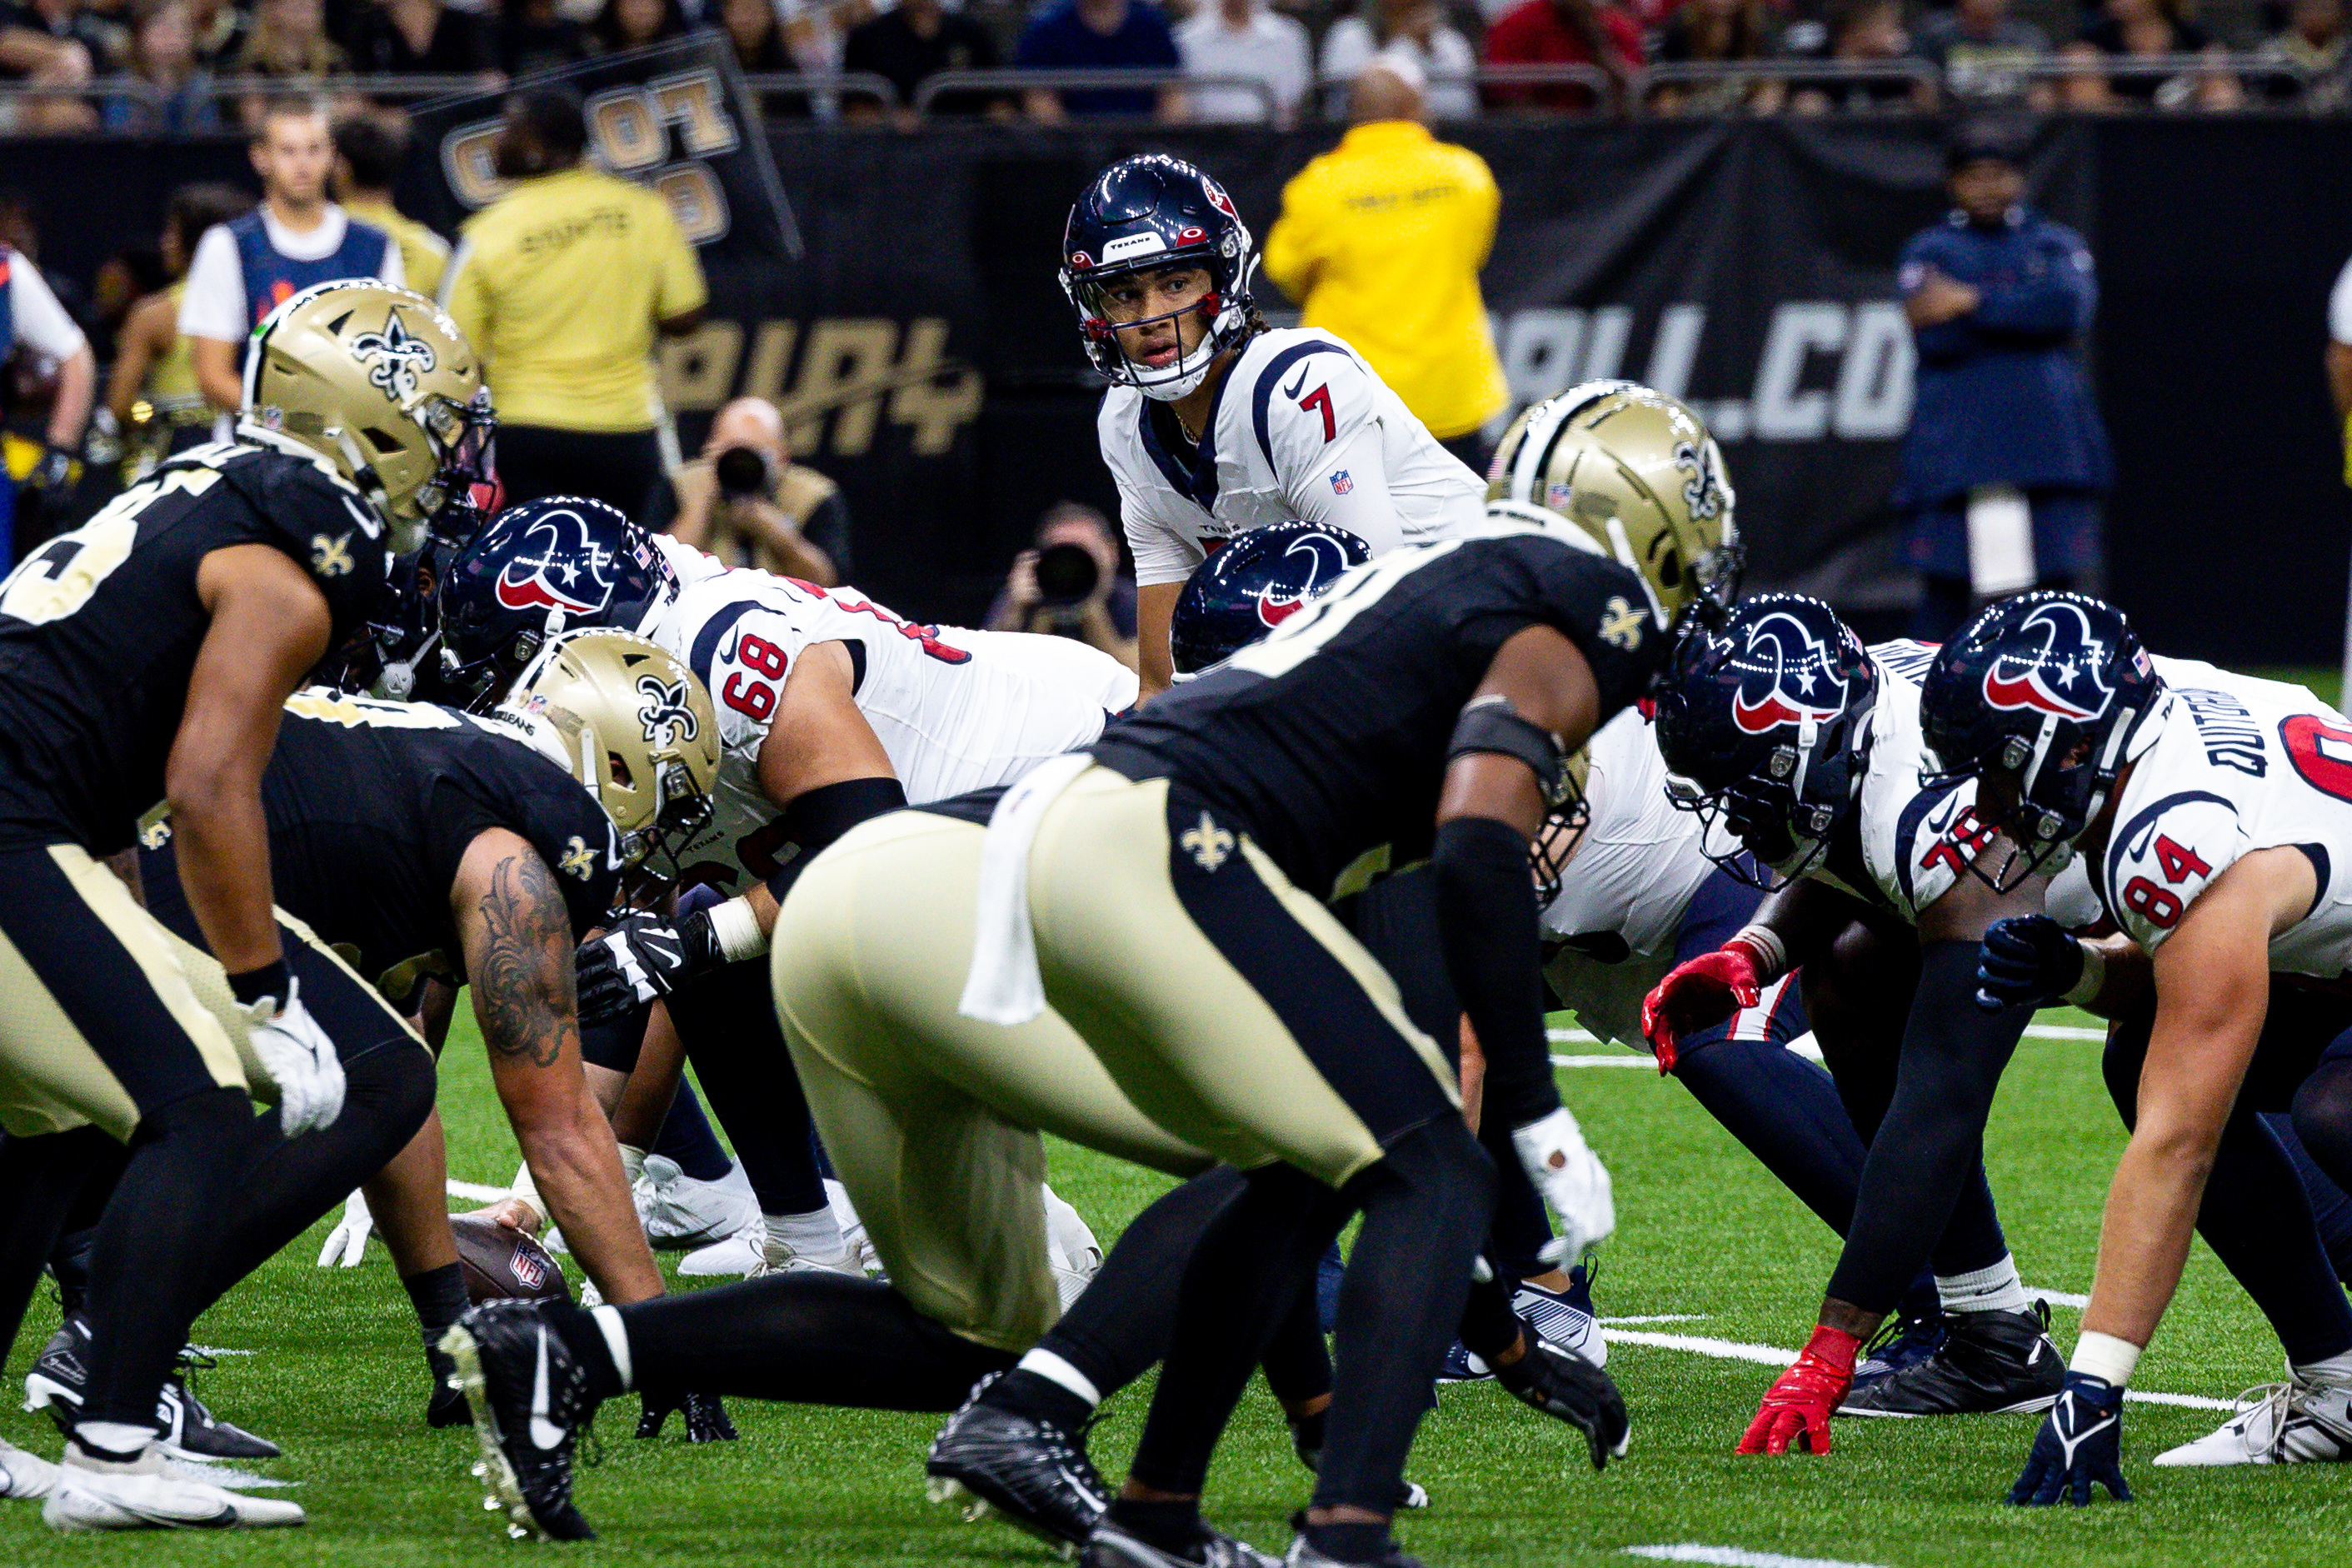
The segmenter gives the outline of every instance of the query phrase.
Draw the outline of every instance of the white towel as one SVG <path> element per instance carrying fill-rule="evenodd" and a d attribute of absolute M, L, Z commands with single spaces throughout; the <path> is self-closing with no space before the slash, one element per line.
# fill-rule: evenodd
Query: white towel
<path fill-rule="evenodd" d="M 1089 753 L 1075 752 L 1041 763 L 1006 791 L 991 815 L 982 853 L 972 959 L 958 1012 L 964 1016 L 1005 1026 L 1023 1025 L 1042 1014 L 1046 1005 L 1028 910 L 1028 869 L 1031 851 L 1045 809 L 1094 763 Z"/>

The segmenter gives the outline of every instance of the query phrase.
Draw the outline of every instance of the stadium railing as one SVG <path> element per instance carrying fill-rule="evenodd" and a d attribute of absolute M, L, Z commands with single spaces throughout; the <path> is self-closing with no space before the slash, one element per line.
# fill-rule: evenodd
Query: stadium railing
<path fill-rule="evenodd" d="M 946 94 L 1008 94 L 1029 90 L 1154 91 L 1171 87 L 1181 89 L 1198 88 L 1236 89 L 1256 94 L 1267 121 L 1274 118 L 1277 104 L 1271 88 L 1262 78 L 1229 75 L 1195 75 L 1177 69 L 1093 68 L 1045 70 L 1028 69 L 950 70 L 935 74 L 918 84 L 911 106 L 919 116 L 929 117 L 938 99 Z M 1108 117 L 1096 114 L 1087 118 L 1097 123 Z"/>

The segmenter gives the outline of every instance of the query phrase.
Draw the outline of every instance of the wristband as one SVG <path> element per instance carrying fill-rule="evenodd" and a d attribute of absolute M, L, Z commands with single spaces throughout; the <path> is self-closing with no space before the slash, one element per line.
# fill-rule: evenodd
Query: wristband
<path fill-rule="evenodd" d="M 2062 1000 L 2077 1007 L 2087 1007 L 2103 988 L 2105 977 L 2106 963 L 2103 950 L 2095 944 L 2076 939 L 2082 956 L 2082 973 L 2076 984 L 2063 995 Z"/>
<path fill-rule="evenodd" d="M 527 1162 L 520 1165 L 510 1188 L 509 1195 L 526 1204 L 537 1217 L 542 1228 L 548 1221 L 548 1210 L 538 1191 L 530 1167 Z"/>
<path fill-rule="evenodd" d="M 239 1005 L 249 1008 L 265 998 L 286 999 L 289 994 L 290 981 L 288 966 L 282 957 L 256 969 L 226 976 L 227 982 Z"/>
<path fill-rule="evenodd" d="M 729 963 L 739 963 L 761 956 L 768 951 L 769 936 L 761 930 L 758 918 L 746 897 L 737 896 L 713 907 L 707 912 L 712 935 L 721 953 Z"/>
<path fill-rule="evenodd" d="M 1726 948 L 1738 945 L 1746 949 L 1754 963 L 1759 986 L 1780 978 L 1786 971 L 1787 959 L 1786 947 L 1778 933 L 1762 925 L 1751 925 L 1742 929 L 1723 943 Z"/>
<path fill-rule="evenodd" d="M 2143 1348 L 2119 1337 L 2086 1330 L 2080 1334 L 2068 1370 L 2100 1379 L 2119 1389 L 2126 1384 L 2141 1355 Z"/>

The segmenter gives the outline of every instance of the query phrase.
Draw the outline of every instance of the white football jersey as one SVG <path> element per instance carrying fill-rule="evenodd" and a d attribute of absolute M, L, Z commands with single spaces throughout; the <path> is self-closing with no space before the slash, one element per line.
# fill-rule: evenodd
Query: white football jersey
<path fill-rule="evenodd" d="M 1937 651 L 1934 646 L 1900 638 L 1867 649 L 1878 671 L 1878 693 L 1872 719 L 1870 749 L 1858 813 L 1834 835 L 1831 847 L 1806 873 L 1915 923 L 1919 913 L 1948 891 L 1990 834 L 1978 821 L 1973 807 L 1975 784 L 1968 780 L 1949 789 L 1929 790 L 1921 781 L 1927 765 L 1920 712 L 1921 685 Z"/>
<path fill-rule="evenodd" d="M 1219 384 L 1210 424 L 1196 452 L 1162 443 L 1152 424 L 1152 402 L 1133 387 L 1113 385 L 1097 415 L 1100 446 L 1118 488 L 1123 523 L 1141 586 L 1183 581 L 1216 542 L 1291 518 L 1328 522 L 1363 536 L 1376 555 L 1398 543 L 1446 537 L 1473 529 L 1484 515 L 1485 479 L 1444 449 L 1359 354 L 1328 331 L 1296 329 L 1265 332 L 1251 339 Z M 1384 508 L 1364 482 L 1377 472 L 1386 489 Z"/>
<path fill-rule="evenodd" d="M 726 564 L 716 557 L 689 545 L 667 533 L 656 533 L 651 536 L 658 552 L 670 566 L 681 588 L 688 587 L 729 570 Z"/>
<path fill-rule="evenodd" d="M 707 686 L 719 718 L 722 749 L 712 821 L 677 857 L 690 877 L 735 892 L 774 873 L 792 852 L 782 838 L 781 811 L 760 788 L 757 760 L 793 664 L 813 645 L 839 641 L 848 646 L 857 674 L 855 702 L 877 737 L 910 803 L 928 803 L 1013 781 L 1047 758 L 1092 743 L 1110 713 L 1133 704 L 1138 679 L 1115 658 L 1075 640 L 1046 636 L 969 630 L 911 624 L 847 586 L 827 589 L 752 569 L 732 569 L 704 576 L 672 601 L 647 635 L 688 665 Z"/>
<path fill-rule="evenodd" d="M 2087 870 L 2103 903 L 2120 929 L 2150 953 L 2162 945 L 2191 902 L 2236 859 L 2252 850 L 2283 846 L 2304 847 L 2318 875 L 2318 897 L 2305 917 L 2270 941 L 2272 970 L 2335 979 L 2352 968 L 2352 723 L 2300 687 L 2235 674 L 2199 661 L 2156 658 L 2170 697 L 2152 744 L 2135 761 L 2116 805 L 2109 843 Z"/>

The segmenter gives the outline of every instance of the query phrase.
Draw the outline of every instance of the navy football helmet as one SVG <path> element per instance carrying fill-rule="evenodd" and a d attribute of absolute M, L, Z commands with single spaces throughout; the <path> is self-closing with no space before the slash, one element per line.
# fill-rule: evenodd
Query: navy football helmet
<path fill-rule="evenodd" d="M 1856 805 L 1864 774 L 1879 674 L 1863 644 L 1825 603 L 1804 595 L 1770 593 L 1736 604 L 1719 629 L 1696 625 L 1675 647 L 1657 699 L 1655 735 L 1670 773 L 1669 797 L 1678 808 L 1696 812 L 1707 826 L 1701 850 L 1725 871 L 1751 885 L 1775 886 L 1753 862 L 1769 863 L 1792 879 L 1817 861 L 1842 819 Z"/>
<path fill-rule="evenodd" d="M 576 497 L 550 497 L 510 507 L 492 520 L 450 562 L 436 588 L 443 700 L 484 713 L 496 707 L 547 640 L 564 631 L 603 627 L 635 634 L 676 593 L 676 575 L 648 532 L 606 502 Z"/>
<path fill-rule="evenodd" d="M 1253 239 L 1229 196 L 1215 181 L 1187 162 L 1164 154 L 1144 154 L 1119 160 L 1092 180 L 1071 209 L 1066 224 L 1059 280 L 1079 320 L 1083 345 L 1095 368 L 1111 382 L 1135 386 L 1153 399 L 1174 400 L 1199 387 L 1218 354 L 1244 342 L 1258 321 L 1248 289 L 1256 263 Z M 1118 278 L 1181 266 L 1202 266 L 1211 278 L 1209 293 L 1177 315 L 1198 311 L 1210 324 L 1199 346 L 1163 367 L 1148 367 L 1130 361 L 1105 309 L 1104 285 Z M 1118 324 L 1131 329 L 1170 316 Z"/>
<path fill-rule="evenodd" d="M 1925 679 L 1922 694 L 1923 738 L 1938 769 L 1925 781 L 1936 786 L 1976 779 L 1978 816 L 2010 838 L 2015 851 L 1997 868 L 1979 855 L 1970 869 L 1998 890 L 2009 891 L 2042 868 L 2057 868 L 2108 799 L 2120 769 L 2151 745 L 2161 726 L 2147 721 L 2168 703 L 2165 684 L 2124 614 L 2104 601 L 2074 593 L 2042 591 L 2022 595 L 1990 605 L 1939 651 Z"/>
<path fill-rule="evenodd" d="M 1295 519 L 1254 530 L 1219 547 L 1188 578 L 1172 611 L 1170 635 L 1174 668 L 1179 676 L 1190 676 L 1257 640 L 1327 589 L 1349 568 L 1370 559 L 1369 546 L 1354 533 L 1331 525 Z"/>

